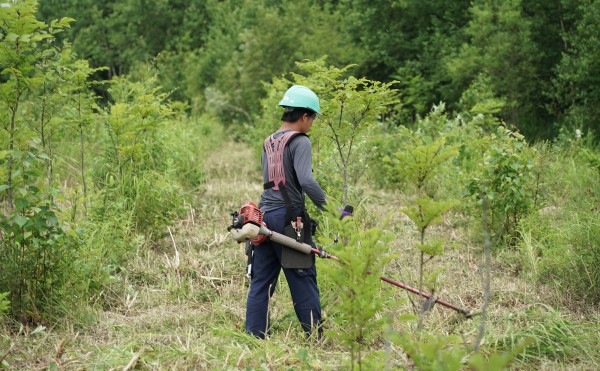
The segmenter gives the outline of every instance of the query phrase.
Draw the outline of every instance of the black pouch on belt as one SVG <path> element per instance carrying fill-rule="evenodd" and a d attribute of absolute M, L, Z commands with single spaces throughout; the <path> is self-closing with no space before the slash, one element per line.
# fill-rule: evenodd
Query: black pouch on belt
<path fill-rule="evenodd" d="M 307 254 L 283 245 L 281 261 L 281 265 L 285 268 L 302 269 L 310 269 L 314 264 L 315 259 L 313 254 Z M 298 238 L 298 232 L 289 221 L 284 230 L 284 235 L 294 239 L 299 242 L 311 245 L 312 244 L 311 229 L 311 220 L 306 210 L 303 210 L 300 215 L 302 219 L 303 226 L 300 230 L 300 238 Z"/>
<path fill-rule="evenodd" d="M 298 232 L 290 222 L 298 220 L 294 216 L 292 204 L 284 183 L 280 182 L 278 187 L 286 204 L 287 209 L 286 218 L 286 225 L 284 228 L 284 235 L 302 243 L 306 243 L 312 246 L 312 222 L 304 206 L 299 215 L 302 220 L 303 226 Z M 315 259 L 313 254 L 307 254 L 283 245 L 282 246 L 281 266 L 285 268 L 300 269 L 309 269 L 314 265 Z M 268 189 L 274 187 L 274 182 L 271 181 L 264 184 L 264 189 Z"/>

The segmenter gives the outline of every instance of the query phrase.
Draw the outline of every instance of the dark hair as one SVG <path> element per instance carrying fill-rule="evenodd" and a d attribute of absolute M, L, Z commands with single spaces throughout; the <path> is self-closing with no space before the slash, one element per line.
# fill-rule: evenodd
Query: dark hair
<path fill-rule="evenodd" d="M 281 121 L 290 122 L 294 123 L 298 121 L 304 114 L 308 114 L 310 116 L 315 116 L 316 118 L 316 112 L 313 111 L 309 109 L 304 108 L 292 107 L 287 107 L 286 105 L 284 113 L 282 114 Z"/>

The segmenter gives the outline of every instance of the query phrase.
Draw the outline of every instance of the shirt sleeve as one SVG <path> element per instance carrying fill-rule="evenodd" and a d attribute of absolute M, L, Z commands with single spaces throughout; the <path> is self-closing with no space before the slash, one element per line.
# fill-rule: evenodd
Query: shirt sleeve
<path fill-rule="evenodd" d="M 295 144 L 293 150 L 294 166 L 297 178 L 300 185 L 305 193 L 318 208 L 323 209 L 326 202 L 326 197 L 322 189 L 318 183 L 313 177 L 312 172 L 312 145 L 309 138 L 305 136 L 300 136 L 291 143 Z"/>

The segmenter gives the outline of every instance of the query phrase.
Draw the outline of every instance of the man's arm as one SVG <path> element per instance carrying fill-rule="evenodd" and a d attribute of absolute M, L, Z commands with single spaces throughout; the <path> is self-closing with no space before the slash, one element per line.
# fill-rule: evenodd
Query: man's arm
<path fill-rule="evenodd" d="M 323 209 L 326 202 L 326 198 L 324 193 L 317 181 L 313 178 L 312 171 L 312 146 L 309 137 L 301 136 L 294 141 L 296 145 L 294 156 L 294 166 L 299 183 L 303 190 L 315 205 L 321 209 Z"/>

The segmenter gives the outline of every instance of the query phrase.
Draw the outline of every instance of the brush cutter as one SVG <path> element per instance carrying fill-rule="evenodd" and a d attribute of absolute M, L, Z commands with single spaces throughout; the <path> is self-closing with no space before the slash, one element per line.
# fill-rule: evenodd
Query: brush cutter
<path fill-rule="evenodd" d="M 328 253 L 323 249 L 317 249 L 308 244 L 300 242 L 295 239 L 273 231 L 269 230 L 266 224 L 263 222 L 262 213 L 254 203 L 250 202 L 237 211 L 232 214 L 232 225 L 227 228 L 230 233 L 232 238 L 239 243 L 251 241 L 254 245 L 258 245 L 268 238 L 275 242 L 306 254 L 314 254 L 322 258 L 332 259 L 341 262 L 341 260 L 335 256 Z M 456 306 L 438 298 L 408 286 L 403 283 L 381 276 L 380 280 L 398 287 L 423 297 L 427 299 L 425 304 L 430 310 L 434 304 L 438 304 L 462 314 L 467 318 L 473 317 L 468 309 Z M 352 215 L 352 210 L 351 205 L 342 210 L 341 219 L 345 216 Z M 301 220 L 297 220 L 293 222 L 294 228 L 301 229 Z"/>

